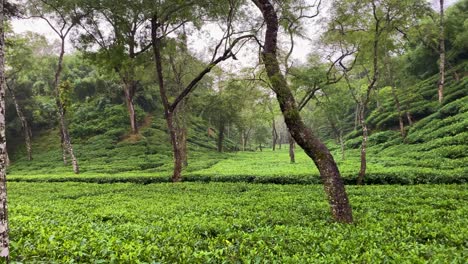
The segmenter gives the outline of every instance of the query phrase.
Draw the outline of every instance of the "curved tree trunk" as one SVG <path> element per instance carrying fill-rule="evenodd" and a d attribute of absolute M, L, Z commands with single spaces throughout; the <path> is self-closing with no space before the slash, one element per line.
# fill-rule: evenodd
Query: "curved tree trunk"
<path fill-rule="evenodd" d="M 4 73 L 5 69 L 4 64 L 4 48 L 5 44 L 4 37 L 4 1 L 0 1 L 0 257 L 5 258 L 7 263 L 9 262 L 9 234 L 7 206 L 7 196 L 6 173 L 6 162 L 7 156 L 6 147 L 6 143 L 5 102 L 5 78 Z"/>
<path fill-rule="evenodd" d="M 337 222 L 349 223 L 353 222 L 352 211 L 338 168 L 330 152 L 327 148 L 311 130 L 303 122 L 293 95 L 289 88 L 285 78 L 281 72 L 276 52 L 277 50 L 277 44 L 278 20 L 276 12 L 269 0 L 252 0 L 260 10 L 267 26 L 265 34 L 265 38 L 262 55 L 267 74 L 271 82 L 273 91 L 275 92 L 286 123 L 290 131 L 292 136 L 314 162 L 318 169 L 331 207 L 331 211 L 334 218 Z"/>

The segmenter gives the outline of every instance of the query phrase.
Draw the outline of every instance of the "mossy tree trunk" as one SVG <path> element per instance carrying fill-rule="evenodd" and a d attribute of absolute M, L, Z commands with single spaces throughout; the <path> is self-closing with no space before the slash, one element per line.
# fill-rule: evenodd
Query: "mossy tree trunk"
<path fill-rule="evenodd" d="M 320 172 L 321 178 L 324 184 L 324 188 L 330 204 L 333 217 L 336 221 L 344 223 L 353 223 L 352 211 L 339 170 L 330 152 L 327 148 L 312 131 L 310 128 L 306 127 L 300 115 L 296 102 L 283 74 L 282 75 L 277 57 L 277 36 L 279 25 L 277 14 L 269 0 L 252 0 L 262 13 L 266 25 L 266 29 L 262 55 L 263 60 L 272 88 L 276 95 L 287 126 L 292 136 L 314 162 Z"/>

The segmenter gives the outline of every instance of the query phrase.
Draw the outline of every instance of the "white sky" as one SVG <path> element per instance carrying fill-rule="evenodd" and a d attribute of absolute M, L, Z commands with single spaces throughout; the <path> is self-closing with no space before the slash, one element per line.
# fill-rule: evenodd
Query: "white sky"
<path fill-rule="evenodd" d="M 312 40 L 307 40 L 295 37 L 295 48 L 291 58 L 298 63 L 306 63 L 307 55 L 313 50 L 318 50 L 314 42 L 320 34 L 323 27 L 318 21 L 328 15 L 326 3 L 330 1 L 323 0 L 319 17 L 304 21 L 306 30 L 306 34 Z M 222 35 L 222 31 L 214 26 L 205 26 L 193 39 L 193 35 L 189 43 L 191 50 L 195 52 L 199 58 L 206 60 L 207 55 L 203 55 Z M 16 19 L 12 21 L 13 31 L 17 33 L 22 33 L 28 31 L 32 31 L 44 35 L 52 42 L 58 38 L 46 22 L 40 19 L 36 19 L 20 20 Z M 252 46 L 246 47 L 238 55 L 238 61 L 223 62 L 223 68 L 229 71 L 236 71 L 242 67 L 255 65 L 258 59 L 257 56 L 252 56 L 257 49 Z M 438 8 L 438 4 L 439 0 L 429 0 L 434 8 Z M 289 43 L 284 37 L 282 42 L 284 48 L 289 48 Z M 447 7 L 458 1 L 456 0 L 445 0 Z M 66 47 L 68 52 L 73 51 L 73 47 L 69 41 Z M 260 17 L 260 13 L 255 9 L 252 15 Z M 207 36 L 211 36 L 211 40 L 207 39 Z"/>

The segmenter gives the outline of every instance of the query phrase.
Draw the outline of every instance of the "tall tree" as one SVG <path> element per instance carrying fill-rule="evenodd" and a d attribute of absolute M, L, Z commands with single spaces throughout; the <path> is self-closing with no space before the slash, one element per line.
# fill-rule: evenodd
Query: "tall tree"
<path fill-rule="evenodd" d="M 124 0 L 126 1 L 102 0 L 82 3 L 85 8 L 93 10 L 86 17 L 80 25 L 84 31 L 80 37 L 80 48 L 86 52 L 91 58 L 105 68 L 115 72 L 121 80 L 123 86 L 124 98 L 127 108 L 129 116 L 131 130 L 132 134 L 138 134 L 138 126 L 136 116 L 134 99 L 139 83 L 137 71 L 142 59 L 142 55 L 152 47 L 148 37 L 148 20 L 145 14 L 145 5 L 140 1 Z"/>
<path fill-rule="evenodd" d="M 5 18 L 5 0 L 0 0 L 0 257 L 6 258 L 7 262 L 9 261 L 9 244 L 7 204 L 7 192 L 6 177 L 7 155 L 6 149 L 5 112 L 5 76 L 4 57 L 5 39 L 4 41 L 5 26 L 4 22 Z"/>
<path fill-rule="evenodd" d="M 165 2 L 166 6 L 161 6 L 153 7 L 153 11 L 151 19 L 151 35 L 154 58 L 154 62 L 156 66 L 156 74 L 162 102 L 164 109 L 164 114 L 169 132 L 174 156 L 174 170 L 172 178 L 172 182 L 178 182 L 182 180 L 183 156 L 183 151 L 178 134 L 177 127 L 175 121 L 177 117 L 177 110 L 180 104 L 197 86 L 200 81 L 217 65 L 222 62 L 234 57 L 237 52 L 233 49 L 238 45 L 243 46 L 240 44 L 255 36 L 250 34 L 235 37 L 236 33 L 232 28 L 232 19 L 235 15 L 234 10 L 239 7 L 237 1 L 230 1 L 230 7 L 228 11 L 227 30 L 215 48 L 210 61 L 207 66 L 203 69 L 191 80 L 184 87 L 171 103 L 170 103 L 166 85 L 167 81 L 164 76 L 163 58 L 164 46 L 169 34 L 175 32 L 183 25 L 189 21 L 195 22 L 196 19 L 204 15 L 197 12 L 204 11 L 203 6 L 198 6 L 191 2 L 185 3 L 179 3 Z M 209 2 L 208 6 L 219 6 L 220 2 Z"/>
<path fill-rule="evenodd" d="M 327 148 L 309 128 L 303 122 L 297 105 L 294 97 L 280 69 L 279 62 L 277 58 L 277 41 L 279 26 L 277 14 L 273 5 L 269 0 L 252 0 L 261 12 L 266 25 L 264 43 L 262 46 L 262 59 L 272 86 L 273 91 L 275 92 L 286 123 L 293 137 L 306 153 L 314 162 L 319 169 L 321 178 L 324 184 L 324 188 L 330 204 L 333 217 L 337 222 L 349 223 L 353 222 L 352 211 L 339 170 L 330 152 Z"/>
<path fill-rule="evenodd" d="M 358 184 L 363 184 L 367 166 L 367 144 L 369 133 L 369 128 L 366 121 L 368 109 L 371 100 L 371 96 L 376 93 L 377 86 L 380 79 L 380 72 L 382 64 L 382 58 L 389 52 L 388 48 L 396 46 L 395 42 L 399 39 L 398 34 L 402 34 L 400 28 L 411 25 L 415 20 L 415 15 L 425 8 L 423 1 L 415 0 L 402 2 L 389 0 L 368 0 L 359 2 L 344 0 L 336 0 L 335 5 L 339 8 L 336 8 L 333 18 L 329 25 L 329 30 L 327 34 L 329 41 L 337 43 L 343 49 L 358 47 L 359 51 L 357 54 L 358 59 L 359 71 L 354 76 L 350 76 L 348 68 L 342 63 L 340 64 L 343 69 L 345 80 L 349 88 L 351 94 L 357 105 L 357 118 L 360 125 L 362 133 L 361 154 L 361 160 L 358 178 Z"/>
<path fill-rule="evenodd" d="M 61 76 L 63 68 L 63 60 L 65 52 L 65 46 L 67 38 L 72 29 L 76 27 L 86 14 L 84 13 L 82 9 L 77 8 L 76 2 L 73 0 L 64 1 L 58 0 L 35 0 L 27 3 L 26 6 L 27 7 L 31 17 L 43 19 L 57 35 L 60 40 L 60 51 L 59 55 L 53 83 L 53 88 L 55 92 L 55 97 L 59 120 L 64 163 L 67 164 L 67 154 L 70 155 L 74 173 L 79 174 L 79 168 L 78 161 L 75 155 L 71 141 L 66 118 L 66 108 L 64 104 L 60 99 L 63 92 L 60 88 L 61 80 Z"/>
<path fill-rule="evenodd" d="M 439 103 L 442 103 L 443 98 L 443 94 L 445 83 L 445 70 L 446 58 L 445 43 L 445 39 L 444 6 L 444 0 L 440 0 L 439 3 L 440 7 L 439 16 L 439 71 L 438 93 L 438 97 Z"/>
<path fill-rule="evenodd" d="M 32 134 L 31 127 L 24 112 L 24 106 L 20 105 L 20 102 L 17 98 L 15 87 L 18 83 L 17 80 L 21 74 L 28 70 L 31 70 L 33 63 L 33 50 L 28 44 L 31 39 L 26 36 L 11 36 L 6 41 L 6 49 L 5 62 L 8 66 L 9 70 L 6 71 L 6 79 L 5 83 L 15 108 L 19 120 L 21 125 L 24 136 L 28 160 L 32 161 Z"/>

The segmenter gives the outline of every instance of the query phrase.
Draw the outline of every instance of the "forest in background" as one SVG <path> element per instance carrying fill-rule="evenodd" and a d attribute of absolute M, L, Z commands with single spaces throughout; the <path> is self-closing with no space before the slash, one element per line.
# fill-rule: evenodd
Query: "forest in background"
<path fill-rule="evenodd" d="M 303 189 L 310 184 L 324 184 L 331 211 L 330 221 L 354 222 L 344 185 L 399 184 L 461 184 L 440 186 L 440 199 L 429 196 L 438 186 L 385 186 L 351 187 L 351 201 L 357 226 L 364 225 L 377 234 L 381 228 L 374 219 L 364 223 L 374 212 L 368 207 L 375 193 L 394 196 L 394 202 L 378 201 L 386 210 L 376 213 L 388 221 L 384 225 L 393 226 L 396 220 L 389 216 L 391 204 L 405 199 L 392 192 L 409 193 L 409 202 L 401 206 L 419 215 L 414 218 L 402 215 L 405 222 L 422 221 L 421 227 L 401 231 L 411 237 L 408 247 L 422 250 L 408 256 L 408 261 L 442 259 L 450 254 L 455 263 L 466 256 L 466 208 L 468 101 L 467 73 L 468 39 L 468 1 L 461 0 L 445 8 L 433 10 L 427 1 L 372 0 L 359 2 L 338 0 L 329 8 L 329 17 L 317 19 L 322 10 L 322 2 L 282 1 L 269 5 L 268 1 L 172 1 L 154 3 L 150 1 L 55 1 L 37 0 L 11 9 L 13 19 L 32 17 L 48 21 L 60 40 L 53 42 L 38 33 L 14 33 L 7 21 L 5 25 L 5 52 L 6 126 L 8 174 L 13 200 L 26 208 L 12 208 L 14 259 L 27 261 L 34 258 L 91 261 L 101 255 L 103 262 L 112 255 L 115 261 L 162 259 L 167 262 L 246 261 L 256 257 L 295 262 L 311 249 L 299 244 L 295 250 L 273 234 L 293 231 L 277 230 L 278 226 L 312 226 L 303 222 L 311 219 L 328 231 L 331 227 L 319 218 L 327 206 L 323 204 L 313 212 L 321 196 Z M 47 231 L 39 234 L 30 221 L 35 211 L 31 204 L 39 201 L 27 196 L 27 189 L 39 188 L 40 197 L 59 200 L 78 199 L 94 204 L 92 215 L 77 221 L 78 225 L 100 223 L 104 229 L 119 222 L 119 215 L 143 229 L 151 225 L 138 219 L 129 207 L 109 209 L 101 199 L 117 190 L 118 196 L 106 198 L 122 201 L 148 201 L 148 210 L 178 210 L 165 207 L 155 208 L 146 196 L 157 188 L 168 194 L 160 199 L 177 200 L 206 192 L 208 197 L 200 212 L 186 208 L 174 213 L 184 224 L 187 241 L 173 233 L 179 231 L 176 224 L 167 226 L 168 237 L 152 237 L 144 242 L 172 238 L 176 247 L 183 244 L 186 255 L 174 256 L 168 244 L 145 252 L 145 247 L 124 248 L 116 241 L 109 247 L 89 237 L 84 248 L 74 250 L 77 235 L 70 235 L 70 248 L 53 245 L 57 235 L 65 245 L 67 240 L 43 219 L 34 220 Z M 355 248 L 332 253 L 322 243 L 316 248 L 324 262 L 380 260 L 391 255 L 392 262 L 404 257 L 396 250 L 405 240 L 390 240 L 391 253 L 379 255 L 380 248 L 370 244 L 366 255 L 356 254 Z M 299 38 L 307 39 L 306 20 L 322 24 L 323 31 L 314 44 L 320 48 L 308 55 L 305 64 L 291 58 Z M 224 33 L 202 57 L 191 49 L 196 34 L 206 23 L 216 23 Z M 247 223 L 257 210 L 243 205 L 257 202 L 255 195 L 262 197 L 259 208 L 274 211 L 273 216 L 260 215 L 260 227 Z M 239 219 L 216 199 L 220 195 L 225 203 L 236 202 L 247 222 L 228 224 L 222 221 L 222 214 L 235 222 Z M 246 51 L 257 65 L 233 71 L 221 66 L 225 62 L 243 60 Z M 291 200 L 313 201 L 303 208 L 281 200 L 279 192 L 289 193 Z M 46 219 L 57 217 L 65 208 L 61 201 L 53 206 Z M 164 185 L 148 187 L 139 184 L 170 182 L 196 182 L 179 186 Z M 210 217 L 211 205 L 224 207 L 214 224 Z M 364 243 L 363 229 L 351 231 L 345 226 L 338 228 L 358 236 L 355 240 Z M 290 186 L 252 186 L 245 183 L 298 184 Z M 201 224 L 185 219 L 183 211 L 194 213 Z M 425 207 L 419 209 L 417 191 L 427 199 Z M 116 229 L 105 240 L 132 231 Z M 77 213 L 72 213 L 59 226 L 65 228 Z M 234 196 L 246 192 L 245 202 L 235 200 Z M 268 246 L 269 234 L 279 247 Z M 100 183 L 114 183 L 100 192 Z M 450 220 L 439 217 L 449 212 L 454 214 Z M 381 237 L 387 239 L 397 234 L 391 232 Z M 442 232 L 443 221 L 451 221 Z M 276 208 L 273 201 L 287 205 Z M 291 233 L 283 236 L 301 240 Z M 420 231 L 433 225 L 433 231 Z M 334 236 L 330 241 L 341 242 Z"/>

